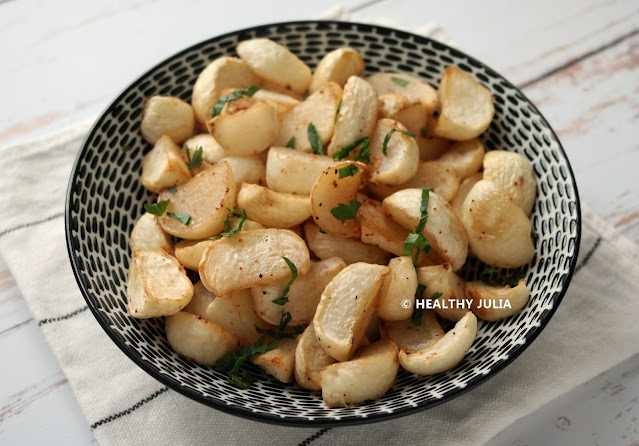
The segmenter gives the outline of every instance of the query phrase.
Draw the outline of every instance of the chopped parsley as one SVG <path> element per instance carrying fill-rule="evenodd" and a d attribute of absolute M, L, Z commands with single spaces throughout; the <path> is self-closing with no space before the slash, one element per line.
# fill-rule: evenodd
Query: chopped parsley
<path fill-rule="evenodd" d="M 126 145 L 122 147 L 122 151 L 125 153 L 126 153 L 131 150 L 131 147 L 128 145 Z"/>
<path fill-rule="evenodd" d="M 187 159 L 188 169 L 195 169 L 200 168 L 202 164 L 203 148 L 201 147 L 197 148 L 194 152 L 192 157 L 188 145 L 185 145 L 184 147 Z"/>
<path fill-rule="evenodd" d="M 281 297 L 272 301 L 274 303 L 278 305 L 282 305 L 286 304 L 289 300 L 287 296 L 291 285 L 297 277 L 298 273 L 297 269 L 294 263 L 286 257 L 282 257 L 287 264 L 292 273 L 291 279 L 287 283 L 283 289 Z"/>
<path fill-rule="evenodd" d="M 350 164 L 346 166 L 338 169 L 340 179 L 351 176 L 353 176 L 358 173 L 362 172 L 362 169 L 357 166 L 358 165 L 352 164 Z"/>
<path fill-rule="evenodd" d="M 399 86 L 404 87 L 409 84 L 409 81 L 406 80 L 401 78 L 396 77 L 392 77 L 391 80 L 396 84 Z"/>
<path fill-rule="evenodd" d="M 415 305 L 415 309 L 411 317 L 412 323 L 416 326 L 420 326 L 421 324 L 423 313 L 423 309 L 418 309 Z M 426 289 L 426 285 L 418 284 L 416 290 L 415 295 L 416 301 L 421 300 Z"/>
<path fill-rule="evenodd" d="M 187 226 L 190 224 L 192 217 L 188 214 L 184 214 L 168 212 L 170 213 L 166 214 L 170 217 L 175 219 L 179 221 L 183 224 Z"/>
<path fill-rule="evenodd" d="M 421 325 L 423 313 L 424 309 L 415 309 L 411 317 L 411 319 L 414 325 L 419 326 Z M 427 286 L 420 284 L 418 284 L 417 289 L 415 295 L 416 301 L 423 299 L 423 294 Z M 435 300 L 442 296 L 442 292 L 436 292 L 431 295 L 430 300 Z"/>
<path fill-rule="evenodd" d="M 338 117 L 338 115 L 340 111 L 342 103 L 342 98 L 340 98 L 335 114 L 334 120 L 334 124 L 336 124 Z"/>
<path fill-rule="evenodd" d="M 414 138 L 415 135 L 413 133 L 406 131 L 393 128 L 386 134 L 383 143 L 382 148 L 382 152 L 385 157 L 387 154 L 387 146 L 392 136 L 395 132 L 399 132 Z"/>
<path fill-rule="evenodd" d="M 177 192 L 177 188 L 173 187 L 175 186 L 170 186 L 167 190 L 173 194 Z"/>
<path fill-rule="evenodd" d="M 318 155 L 324 155 L 323 145 L 315 127 L 312 122 L 308 124 L 307 131 L 308 138 L 311 145 L 312 152 Z"/>
<path fill-rule="evenodd" d="M 362 203 L 356 200 L 351 200 L 348 205 L 341 203 L 338 204 L 338 206 L 330 210 L 331 214 L 337 219 L 342 221 L 351 219 L 355 218 L 358 210 Z"/>
<path fill-rule="evenodd" d="M 358 145 L 365 141 L 367 137 L 363 137 L 348 145 L 343 147 L 332 155 L 333 159 L 340 160 L 341 160 L 349 156 L 350 152 L 355 149 Z"/>
<path fill-rule="evenodd" d="M 353 157 L 354 160 L 360 160 L 367 163 L 371 163 L 370 159 L 371 153 L 369 146 L 372 138 L 367 136 L 368 137 L 363 137 L 348 145 L 343 147 L 332 155 L 333 159 L 339 160 L 343 159 L 349 156 L 350 152 L 359 146 L 360 146 L 358 151 Z"/>
<path fill-rule="evenodd" d="M 539 236 L 537 232 L 535 231 L 534 227 L 531 226 L 531 232 L 530 234 L 532 239 L 537 239 Z"/>
<path fill-rule="evenodd" d="M 479 275 L 479 279 L 483 282 L 489 285 L 501 284 L 502 283 L 507 285 L 513 288 L 517 286 L 520 280 L 525 278 L 528 272 L 524 270 L 517 270 L 513 272 L 510 276 L 504 276 L 500 271 L 493 269 L 484 269 Z"/>
<path fill-rule="evenodd" d="M 354 160 L 359 160 L 369 164 L 371 163 L 370 158 L 371 154 L 370 147 L 369 148 L 372 138 L 367 136 L 368 137 L 363 137 L 348 145 L 343 147 L 332 155 L 333 159 L 339 160 L 343 159 L 349 156 L 350 152 L 354 150 L 356 147 L 360 146 L 356 154 L 351 158 Z"/>
<path fill-rule="evenodd" d="M 286 312 L 282 309 L 280 322 L 279 325 L 279 330 L 275 331 L 270 329 L 262 329 L 256 325 L 255 328 L 258 333 L 269 336 L 277 340 L 284 338 L 293 338 L 304 330 L 301 325 L 292 326 L 290 331 L 285 331 L 288 325 L 292 319 L 290 312 Z"/>
<path fill-rule="evenodd" d="M 229 210 L 225 219 L 224 224 L 224 231 L 217 236 L 210 237 L 209 240 L 218 240 L 224 237 L 231 237 L 241 231 L 244 224 L 247 218 L 246 211 L 242 208 L 236 208 L 238 209 Z M 237 228 L 230 230 L 229 221 L 230 217 L 236 217 L 241 218 Z"/>
<path fill-rule="evenodd" d="M 370 164 L 371 162 L 370 158 L 371 154 L 370 147 L 370 143 L 372 139 L 371 137 L 366 137 L 366 138 L 353 158 L 355 161 L 360 160 L 366 163 Z"/>
<path fill-rule="evenodd" d="M 525 279 L 527 272 L 525 271 L 514 272 L 511 276 L 505 277 L 503 278 L 504 282 L 512 288 L 516 287 L 521 279 Z"/>
<path fill-rule="evenodd" d="M 416 229 L 407 236 L 402 253 L 403 256 L 413 255 L 413 264 L 417 266 L 417 262 L 420 251 L 423 251 L 426 256 L 430 251 L 430 245 L 427 239 L 422 234 L 426 224 L 428 216 L 428 206 L 430 189 L 426 188 L 422 188 L 422 193 L 420 209 L 420 218 Z M 413 253 L 414 248 L 418 249 Z"/>
<path fill-rule="evenodd" d="M 170 200 L 165 200 L 156 203 L 150 204 L 144 204 L 144 207 L 145 211 L 151 214 L 159 216 L 163 215 L 167 208 L 170 202 Z"/>
<path fill-rule="evenodd" d="M 228 381 L 231 385 L 243 389 L 247 389 L 256 379 L 252 376 L 248 375 L 240 376 L 239 371 L 244 362 L 252 356 L 270 351 L 276 347 L 275 341 L 272 341 L 267 344 L 264 343 L 265 337 L 261 336 L 254 345 L 245 347 L 237 351 L 228 354 L 218 359 L 215 365 L 216 370 L 223 372 L 229 372 Z"/>
<path fill-rule="evenodd" d="M 221 97 L 213 108 L 211 117 L 214 118 L 219 115 L 226 104 L 231 101 L 239 98 L 245 96 L 252 97 L 260 88 L 252 84 L 249 88 L 242 90 L 238 90 L 225 96 Z"/>
<path fill-rule="evenodd" d="M 224 231 L 220 234 L 225 237 L 230 237 L 234 235 L 238 232 L 242 230 L 243 225 L 246 221 L 247 217 L 246 211 L 242 208 L 234 209 L 228 212 L 224 222 Z M 241 217 L 240 221 L 237 228 L 230 230 L 229 223 L 229 217 Z"/>
<path fill-rule="evenodd" d="M 293 138 L 292 136 L 288 142 L 287 141 L 286 147 L 288 148 L 295 149 L 295 147 L 296 139 L 294 135 Z"/>

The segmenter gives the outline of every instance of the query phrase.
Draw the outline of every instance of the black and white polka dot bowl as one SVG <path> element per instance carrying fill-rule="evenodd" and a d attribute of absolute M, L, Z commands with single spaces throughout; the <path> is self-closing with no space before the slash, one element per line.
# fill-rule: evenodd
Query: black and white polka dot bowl
<path fill-rule="evenodd" d="M 574 269 L 580 238 L 580 211 L 577 188 L 568 160 L 553 130 L 532 103 L 509 82 L 487 66 L 455 49 L 421 36 L 373 25 L 325 21 L 313 21 L 264 25 L 219 36 L 191 47 L 162 62 L 135 81 L 113 101 L 90 130 L 78 154 L 69 184 L 66 214 L 66 231 L 69 255 L 79 287 L 96 319 L 121 350 L 148 373 L 172 389 L 211 407 L 251 419 L 290 425 L 319 426 L 355 424 L 387 419 L 420 411 L 456 397 L 489 379 L 517 358 L 543 330 L 564 296 Z M 445 68 L 456 64 L 490 89 L 495 99 L 495 118 L 482 138 L 487 149 L 503 149 L 520 153 L 533 163 L 538 193 L 531 219 L 539 237 L 536 242 L 536 257 L 528 268 L 527 283 L 531 293 L 530 302 L 519 314 L 499 322 L 481 323 L 477 338 L 463 361 L 451 371 L 430 377 L 420 377 L 401 371 L 391 390 L 379 400 L 360 404 L 353 408 L 326 408 L 319 394 L 312 394 L 295 386 L 280 383 L 249 365 L 249 371 L 261 378 L 246 391 L 228 385 L 226 375 L 178 357 L 167 344 L 162 319 L 136 320 L 128 315 L 125 307 L 127 272 L 129 257 L 128 241 L 133 225 L 143 212 L 143 204 L 155 200 L 140 184 L 142 157 L 150 148 L 141 137 L 139 128 L 143 102 L 152 95 L 171 95 L 189 101 L 192 87 L 200 71 L 211 61 L 223 55 L 234 55 L 237 42 L 256 37 L 266 37 L 283 44 L 313 68 L 328 51 L 347 45 L 358 50 L 366 61 L 366 74 L 384 71 L 399 71 L 414 74 L 437 86 Z"/>

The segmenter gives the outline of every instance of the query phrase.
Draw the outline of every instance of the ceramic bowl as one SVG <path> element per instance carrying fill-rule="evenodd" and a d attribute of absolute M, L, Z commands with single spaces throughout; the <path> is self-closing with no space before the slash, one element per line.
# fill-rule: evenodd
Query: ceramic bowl
<path fill-rule="evenodd" d="M 70 259 L 79 287 L 96 319 L 120 349 L 145 371 L 170 388 L 211 407 L 251 419 L 290 425 L 342 425 L 377 421 L 420 411 L 456 397 L 489 379 L 517 358 L 543 330 L 564 296 L 574 270 L 580 240 L 580 207 L 574 177 L 562 146 L 548 123 L 533 104 L 513 85 L 489 67 L 456 49 L 418 35 L 373 25 L 326 21 L 310 21 L 264 25 L 221 35 L 188 48 L 160 63 L 135 81 L 108 106 L 87 135 L 78 154 L 69 183 L 66 213 L 66 232 Z M 138 320 L 129 316 L 125 307 L 127 272 L 130 257 L 128 242 L 133 225 L 144 211 L 142 204 L 156 200 L 140 183 L 142 157 L 151 148 L 141 137 L 139 128 L 144 100 L 154 95 L 171 95 L 190 102 L 192 87 L 200 71 L 216 57 L 234 55 L 237 42 L 258 37 L 266 37 L 283 44 L 313 68 L 327 52 L 343 46 L 356 48 L 366 60 L 366 75 L 382 71 L 399 71 L 419 76 L 436 87 L 446 66 L 455 65 L 470 73 L 491 91 L 495 99 L 495 118 L 482 138 L 487 150 L 500 149 L 519 152 L 533 164 L 537 183 L 537 198 L 531 218 L 539 237 L 536 241 L 536 256 L 528 268 L 527 283 L 531 293 L 530 302 L 519 314 L 498 322 L 480 322 L 477 338 L 463 361 L 451 371 L 423 378 L 401 370 L 392 389 L 379 400 L 364 403 L 352 408 L 326 408 L 320 394 L 312 394 L 292 384 L 282 384 L 251 365 L 248 370 L 260 379 L 246 391 L 228 385 L 226 375 L 181 358 L 167 344 L 163 319 Z"/>

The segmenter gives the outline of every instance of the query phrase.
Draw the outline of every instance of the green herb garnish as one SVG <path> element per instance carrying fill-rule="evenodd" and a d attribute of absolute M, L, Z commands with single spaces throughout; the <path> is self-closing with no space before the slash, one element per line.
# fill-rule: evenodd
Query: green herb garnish
<path fill-rule="evenodd" d="M 196 169 L 201 167 L 202 163 L 203 148 L 201 147 L 197 148 L 194 152 L 192 157 L 189 148 L 185 143 L 184 147 L 187 159 L 187 164 L 189 169 Z"/>
<path fill-rule="evenodd" d="M 531 226 L 531 234 L 530 232 L 531 238 L 536 239 L 540 236 L 538 234 L 535 230 L 534 227 Z"/>
<path fill-rule="evenodd" d="M 242 208 L 234 209 L 228 212 L 224 222 L 224 231 L 219 235 L 226 237 L 230 237 L 234 235 L 238 232 L 242 230 L 243 225 L 246 221 L 247 217 L 246 211 Z M 241 217 L 240 221 L 237 228 L 230 230 L 229 223 L 229 217 Z"/>
<path fill-rule="evenodd" d="M 184 214 L 168 212 L 170 213 L 166 214 L 170 217 L 175 219 L 179 221 L 183 224 L 187 226 L 190 224 L 192 216 L 188 214 Z"/>
<path fill-rule="evenodd" d="M 483 282 L 489 285 L 491 285 L 495 282 L 499 280 L 501 278 L 501 274 L 497 270 L 489 269 L 484 269 L 481 273 L 480 271 L 478 278 Z"/>
<path fill-rule="evenodd" d="M 357 146 L 365 141 L 367 137 L 363 137 L 348 145 L 343 147 L 332 155 L 333 159 L 340 160 L 341 160 L 349 156 L 350 152 L 356 148 Z"/>
<path fill-rule="evenodd" d="M 325 231 L 320 228 L 319 229 L 319 233 L 326 234 L 327 234 Z"/>
<path fill-rule="evenodd" d="M 383 155 L 386 156 L 387 152 L 387 146 L 392 136 L 395 132 L 399 132 L 414 138 L 415 135 L 410 132 L 393 128 L 386 134 L 383 142 L 382 151 Z"/>
<path fill-rule="evenodd" d="M 293 138 L 292 136 L 288 142 L 287 141 L 286 147 L 288 148 L 295 149 L 295 147 L 296 139 L 294 135 Z"/>
<path fill-rule="evenodd" d="M 353 176 L 358 173 L 362 172 L 362 169 L 357 166 L 358 165 L 352 164 L 350 164 L 346 166 L 338 169 L 340 179 L 346 177 Z"/>
<path fill-rule="evenodd" d="M 238 209 L 229 210 L 225 219 L 224 224 L 224 231 L 220 233 L 220 235 L 210 237 L 209 240 L 218 240 L 224 237 L 231 237 L 241 231 L 244 224 L 247 218 L 246 211 L 242 208 L 236 208 Z M 231 217 L 237 217 L 241 219 L 236 229 L 230 230 L 229 219 Z"/>
<path fill-rule="evenodd" d="M 324 155 L 322 142 L 313 123 L 309 123 L 307 129 L 307 133 L 309 141 L 311 145 L 311 148 L 314 153 L 318 155 Z"/>
<path fill-rule="evenodd" d="M 261 336 L 253 346 L 247 346 L 237 351 L 228 354 L 217 360 L 215 364 L 216 370 L 223 372 L 229 372 L 228 381 L 230 384 L 243 389 L 247 389 L 256 379 L 249 375 L 240 376 L 239 371 L 244 362 L 252 356 L 266 352 L 276 347 L 275 341 L 272 341 L 267 344 L 264 343 L 265 337 Z"/>
<path fill-rule="evenodd" d="M 211 117 L 214 118 L 219 115 L 226 104 L 231 101 L 239 98 L 245 96 L 252 97 L 260 88 L 252 84 L 249 88 L 242 90 L 238 90 L 222 97 L 218 101 L 213 109 Z"/>
<path fill-rule="evenodd" d="M 168 186 L 168 191 L 173 194 L 177 192 L 177 188 L 173 187 L 175 186 L 170 186 L 169 188 Z"/>
<path fill-rule="evenodd" d="M 122 151 L 125 153 L 126 153 L 131 150 L 131 147 L 128 145 L 126 145 L 122 147 Z"/>
<path fill-rule="evenodd" d="M 170 203 L 170 200 L 166 200 L 151 204 L 144 204 L 144 207 L 145 211 L 151 214 L 159 216 L 163 215 L 167 208 L 169 203 Z"/>
<path fill-rule="evenodd" d="M 336 124 L 338 117 L 339 112 L 341 108 L 342 102 L 342 98 L 340 98 L 335 114 L 334 120 L 334 124 Z"/>
<path fill-rule="evenodd" d="M 416 326 L 420 326 L 422 321 L 423 309 L 418 309 L 415 304 L 415 308 L 411 317 L 412 323 Z M 415 303 L 419 300 L 423 299 L 423 294 L 427 288 L 426 285 L 418 284 L 416 289 L 415 296 Z"/>
<path fill-rule="evenodd" d="M 354 155 L 353 160 L 361 160 L 367 163 L 370 163 L 370 156 L 371 154 L 369 146 L 372 138 L 370 137 L 363 137 L 350 144 L 341 148 L 339 151 L 335 152 L 332 156 L 334 159 L 339 160 L 343 159 L 349 156 L 350 152 L 354 150 L 356 147 L 360 146 L 358 152 Z"/>
<path fill-rule="evenodd" d="M 420 132 L 422 136 L 427 138 L 428 136 L 429 138 L 429 132 L 427 128 L 422 128 Z"/>
<path fill-rule="evenodd" d="M 366 137 L 365 141 L 362 144 L 353 158 L 355 161 L 360 160 L 366 163 L 370 164 L 371 162 L 370 158 L 371 154 L 370 148 L 369 146 L 372 139 L 371 137 Z"/>
<path fill-rule="evenodd" d="M 282 257 L 287 264 L 292 273 L 291 279 L 287 283 L 283 289 L 281 297 L 272 301 L 274 303 L 278 305 L 282 305 L 286 304 L 289 300 L 286 295 L 288 294 L 290 287 L 296 278 L 297 278 L 298 272 L 295 264 L 286 257 Z"/>
<path fill-rule="evenodd" d="M 525 271 L 517 271 L 519 272 L 514 272 L 511 276 L 505 277 L 503 277 L 503 281 L 512 288 L 516 287 L 521 279 L 525 279 L 527 272 Z"/>
<path fill-rule="evenodd" d="M 337 219 L 342 221 L 351 219 L 355 218 L 356 214 L 358 210 L 362 203 L 356 200 L 351 200 L 349 205 L 339 203 L 337 207 L 330 210 L 331 214 Z"/>
<path fill-rule="evenodd" d="M 409 81 L 406 80 L 401 78 L 396 77 L 392 77 L 391 80 L 396 84 L 402 87 L 404 87 L 409 84 Z"/>
<path fill-rule="evenodd" d="M 418 309 L 416 308 L 412 314 L 411 319 L 414 325 L 419 326 L 421 325 L 423 313 L 424 309 Z M 416 301 L 423 299 L 423 294 L 427 286 L 418 283 L 417 290 L 415 295 Z M 442 296 L 442 292 L 436 292 L 431 295 L 430 300 L 435 300 Z"/>
<path fill-rule="evenodd" d="M 302 332 L 302 326 L 300 325 L 293 326 L 290 331 L 286 332 L 285 330 L 287 326 L 292 319 L 290 312 L 286 312 L 282 309 L 280 322 L 279 325 L 279 330 L 275 331 L 270 329 L 262 329 L 256 325 L 255 328 L 258 333 L 269 336 L 277 340 L 284 338 L 295 338 L 295 336 Z"/>
<path fill-rule="evenodd" d="M 510 276 L 504 276 L 500 271 L 493 269 L 484 269 L 478 276 L 481 281 L 489 285 L 491 285 L 503 283 L 513 288 L 517 286 L 520 280 L 526 277 L 527 273 L 525 270 L 514 271 Z"/>
<path fill-rule="evenodd" d="M 332 155 L 334 159 L 340 160 L 349 156 L 350 152 L 356 148 L 356 147 L 360 146 L 357 152 L 353 157 L 354 160 L 360 160 L 370 164 L 371 163 L 370 158 L 371 154 L 369 146 L 372 139 L 371 137 L 362 137 L 355 141 L 355 142 L 343 147 L 337 152 Z"/>
<path fill-rule="evenodd" d="M 413 262 L 416 267 L 420 251 L 423 251 L 426 256 L 430 250 L 430 245 L 427 239 L 422 234 L 426 224 L 428 216 L 428 206 L 430 189 L 426 188 L 422 188 L 422 193 L 420 209 L 420 218 L 416 229 L 407 236 L 402 253 L 403 256 L 413 255 Z M 413 253 L 413 248 L 417 248 L 414 254 Z"/>
<path fill-rule="evenodd" d="M 279 326 L 280 333 L 282 333 L 292 319 L 292 316 L 290 312 L 285 312 L 282 309 L 282 314 Z M 302 324 L 291 327 L 289 332 L 285 334 L 285 337 L 289 337 L 294 338 L 298 334 L 300 334 L 303 330 Z"/>

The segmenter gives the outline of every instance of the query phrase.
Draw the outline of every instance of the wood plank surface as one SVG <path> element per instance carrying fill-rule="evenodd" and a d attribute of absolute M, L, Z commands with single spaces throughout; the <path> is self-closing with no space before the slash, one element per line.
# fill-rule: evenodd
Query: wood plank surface
<path fill-rule="evenodd" d="M 157 63 L 184 48 L 206 39 L 237 29 L 265 23 L 318 17 L 331 6 L 320 2 L 301 3 L 294 0 L 272 0 L 268 2 L 233 3 L 225 4 L 203 0 L 183 2 L 179 8 L 170 0 L 124 2 L 63 0 L 52 2 L 33 0 L 20 0 L 0 4 L 0 52 L 9 63 L 0 72 L 0 97 L 11 99 L 11 106 L 0 109 L 0 146 L 30 139 L 101 112 L 111 100 L 133 80 Z M 366 3 L 362 0 L 341 1 L 343 7 L 352 9 Z"/>
<path fill-rule="evenodd" d="M 3 358 L 2 374 L 3 382 L 10 385 L 0 385 L 0 444 L 7 445 L 77 445 L 94 443 L 94 439 L 66 378 L 60 369 L 56 359 L 38 327 L 37 321 L 31 320 L 0 334 L 0 352 Z"/>
<path fill-rule="evenodd" d="M 528 416 L 515 422 L 484 446 L 504 446 L 587 445 L 591 446 L 624 445 L 635 446 L 639 440 L 639 355 L 635 355 L 603 374 L 553 400 Z"/>
<path fill-rule="evenodd" d="M 637 170 L 639 163 L 639 141 L 637 137 L 639 125 L 639 35 L 635 34 L 620 41 L 611 48 L 588 57 L 524 89 L 524 91 L 552 124 L 564 146 L 576 175 L 581 198 L 588 201 L 603 217 L 633 241 L 639 242 L 639 177 Z"/>
<path fill-rule="evenodd" d="M 525 84 L 536 78 L 636 30 L 639 19 L 639 5 L 637 1 L 619 0 L 564 0 L 512 1 L 508 0 L 476 1 L 402 0 L 384 0 L 354 15 L 356 19 L 377 18 L 386 18 L 410 29 L 417 29 L 428 22 L 439 23 L 464 51 L 492 67 L 517 85 Z"/>

